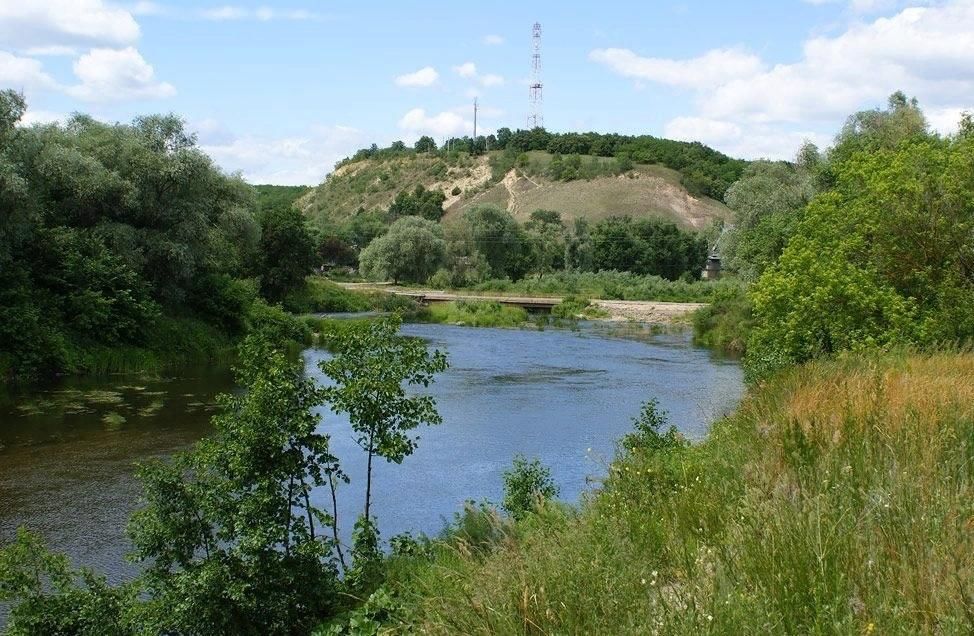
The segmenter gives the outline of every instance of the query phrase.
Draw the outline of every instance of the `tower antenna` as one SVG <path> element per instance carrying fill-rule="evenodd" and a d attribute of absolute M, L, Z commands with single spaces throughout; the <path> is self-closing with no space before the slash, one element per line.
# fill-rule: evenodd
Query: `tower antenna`
<path fill-rule="evenodd" d="M 542 96 L 541 65 L 541 23 L 535 22 L 532 28 L 532 38 L 533 46 L 531 82 L 529 88 L 529 113 L 527 121 L 528 130 L 538 127 L 544 127 L 542 108 L 543 101 Z"/>
<path fill-rule="evenodd" d="M 473 134 L 474 144 L 476 144 L 477 134 L 477 124 L 478 104 L 477 97 L 474 97 L 473 108 Z"/>

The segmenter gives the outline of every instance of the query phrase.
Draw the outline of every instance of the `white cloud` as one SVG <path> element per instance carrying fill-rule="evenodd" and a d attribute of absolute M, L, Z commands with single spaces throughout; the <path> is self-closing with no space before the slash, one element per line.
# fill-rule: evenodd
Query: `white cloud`
<path fill-rule="evenodd" d="M 77 98 L 88 101 L 165 98 L 175 94 L 175 88 L 169 83 L 157 81 L 154 76 L 154 70 L 132 46 L 124 49 L 93 49 L 74 62 L 74 73 L 82 83 L 66 88 L 67 93 Z"/>
<path fill-rule="evenodd" d="M 925 114 L 932 129 L 942 134 L 948 135 L 957 133 L 961 116 L 965 112 L 974 112 L 974 107 L 969 106 L 967 107 L 949 107 L 933 109 L 926 109 Z"/>
<path fill-rule="evenodd" d="M 404 87 L 425 87 L 433 85 L 439 78 L 438 72 L 432 66 L 426 66 L 414 72 L 401 75 L 395 78 L 395 84 Z"/>
<path fill-rule="evenodd" d="M 459 76 L 467 78 L 476 77 L 477 73 L 476 65 L 472 62 L 466 62 L 466 63 L 453 67 L 453 69 Z"/>
<path fill-rule="evenodd" d="M 423 108 L 414 108 L 405 114 L 398 122 L 399 127 L 415 138 L 425 134 L 440 139 L 446 137 L 468 134 L 472 134 L 473 128 L 473 123 L 456 112 L 446 111 L 433 115 L 428 115 Z"/>
<path fill-rule="evenodd" d="M 475 81 L 484 87 L 490 87 L 502 85 L 506 82 L 502 75 L 489 73 L 485 74 L 480 74 L 477 69 L 476 64 L 472 62 L 466 62 L 453 68 L 454 72 L 461 77 Z M 468 96 L 475 96 L 480 93 L 475 89 L 468 89 L 465 94 Z"/>
<path fill-rule="evenodd" d="M 677 117 L 666 124 L 663 135 L 667 138 L 686 141 L 699 141 L 716 148 L 732 156 L 752 158 L 793 159 L 796 152 L 804 141 L 811 141 L 824 148 L 832 138 L 828 135 L 809 130 L 790 130 L 780 126 L 760 125 L 739 125 L 732 122 L 696 117 Z"/>
<path fill-rule="evenodd" d="M 794 63 L 768 65 L 755 56 L 736 49 L 714 50 L 692 59 L 645 58 L 625 49 L 594 50 L 589 57 L 622 75 L 692 90 L 696 97 L 696 112 L 669 122 L 668 134 L 712 143 L 724 151 L 742 156 L 791 157 L 804 135 L 820 144 L 838 129 L 845 117 L 858 110 L 883 105 L 888 95 L 897 90 L 916 96 L 925 108 L 935 129 L 946 130 L 956 126 L 956 114 L 974 106 L 974 0 L 954 0 L 933 6 L 906 8 L 892 15 L 868 20 L 856 19 L 840 34 L 810 38 L 804 43 L 802 57 Z"/>
<path fill-rule="evenodd" d="M 228 132 L 225 139 L 206 141 L 204 133 L 200 130 L 201 148 L 226 170 L 232 172 L 241 172 L 250 183 L 270 183 L 282 185 L 314 185 L 320 183 L 338 160 L 350 155 L 365 142 L 365 135 L 356 129 L 343 126 L 315 126 L 303 134 L 277 138 L 253 136 L 236 137 Z M 225 131 L 219 123 L 210 121 L 207 125 Z"/>
<path fill-rule="evenodd" d="M 753 76 L 761 70 L 763 65 L 759 57 L 739 49 L 720 49 L 712 50 L 699 57 L 682 60 L 642 57 L 628 49 L 610 48 L 593 50 L 589 56 L 591 60 L 604 64 L 619 75 L 681 87 L 701 89 L 729 79 Z"/>
<path fill-rule="evenodd" d="M 75 47 L 59 45 L 49 45 L 51 46 L 31 47 L 22 52 L 26 55 L 34 57 L 63 56 L 75 57 L 78 53 Z"/>
<path fill-rule="evenodd" d="M 483 86 L 487 87 L 503 85 L 505 81 L 503 77 L 499 75 L 495 74 L 485 74 L 478 79 Z"/>
<path fill-rule="evenodd" d="M 20 49 L 36 47 L 61 46 L 123 45 L 135 42 L 140 36 L 139 26 L 131 14 L 124 9 L 106 4 L 101 0 L 2 0 L 0 4 L 0 39 L 5 46 Z"/>
<path fill-rule="evenodd" d="M 494 34 L 489 34 L 484 36 L 483 40 L 484 44 L 492 46 L 498 46 L 504 44 L 505 40 L 502 36 Z"/>
<path fill-rule="evenodd" d="M 55 80 L 43 70 L 42 63 L 32 58 L 20 57 L 4 51 L 0 51 L 0 86 L 29 90 L 56 88 L 57 84 Z"/>
<path fill-rule="evenodd" d="M 22 126 L 30 126 L 36 124 L 48 124 L 58 122 L 63 122 L 67 120 L 69 115 L 65 113 L 42 110 L 28 109 L 26 113 L 23 115 L 18 123 Z"/>
<path fill-rule="evenodd" d="M 286 20 L 304 21 L 321 19 L 322 15 L 302 9 L 277 8 L 268 6 L 260 6 L 255 9 L 234 5 L 224 5 L 218 7 L 202 10 L 197 14 L 205 20 L 222 21 L 257 20 L 259 21 Z"/>

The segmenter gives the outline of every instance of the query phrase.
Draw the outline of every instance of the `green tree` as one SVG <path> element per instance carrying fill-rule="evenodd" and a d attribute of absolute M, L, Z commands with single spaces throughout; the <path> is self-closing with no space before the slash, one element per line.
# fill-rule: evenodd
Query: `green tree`
<path fill-rule="evenodd" d="M 364 276 L 377 280 L 392 280 L 396 283 L 401 281 L 422 282 L 431 276 L 444 262 L 446 247 L 442 228 L 436 223 L 414 216 L 400 218 L 390 227 L 387 233 L 375 239 L 361 252 L 359 260 L 360 269 Z"/>
<path fill-rule="evenodd" d="M 446 355 L 439 351 L 428 351 L 425 342 L 419 339 L 402 337 L 399 333 L 400 319 L 396 315 L 367 323 L 363 327 L 338 331 L 330 335 L 329 344 L 335 355 L 330 359 L 320 363 L 320 368 L 333 384 L 322 391 L 335 413 L 347 413 L 358 445 L 367 454 L 365 498 L 362 515 L 356 524 L 353 556 L 358 562 L 355 583 L 363 587 L 374 581 L 375 574 L 371 566 L 378 558 L 378 535 L 372 515 L 373 462 L 376 457 L 398 464 L 415 451 L 419 438 L 412 432 L 421 425 L 436 425 L 442 421 L 431 396 L 407 392 L 407 387 L 429 387 L 434 375 L 447 369 Z"/>
<path fill-rule="evenodd" d="M 565 227 L 558 212 L 538 209 L 532 212 L 529 221 L 525 225 L 526 234 L 532 247 L 534 259 L 534 267 L 540 279 L 544 274 L 565 268 L 566 234 Z"/>
<path fill-rule="evenodd" d="M 740 179 L 726 191 L 725 200 L 734 213 L 733 226 L 724 236 L 720 247 L 722 256 L 730 269 L 736 270 L 745 280 L 754 280 L 778 258 L 801 218 L 804 208 L 815 194 L 814 175 L 809 169 L 783 162 L 757 161 L 749 165 Z"/>
<path fill-rule="evenodd" d="M 838 351 L 904 343 L 927 344 L 962 341 L 974 335 L 974 273 L 969 259 L 974 250 L 974 145 L 971 139 L 942 140 L 921 138 L 906 139 L 894 149 L 859 152 L 832 168 L 837 182 L 834 189 L 815 198 L 778 261 L 758 281 L 751 293 L 757 323 L 748 346 L 748 362 L 757 376 L 783 365 Z"/>
<path fill-rule="evenodd" d="M 313 411 L 324 402 L 324 391 L 302 373 L 302 366 L 261 336 L 249 336 L 241 348 L 237 377 L 245 393 L 220 397 L 221 413 L 213 419 L 217 434 L 200 442 L 195 450 L 166 461 L 153 460 L 139 467 L 144 503 L 128 524 L 135 557 L 144 567 L 142 578 L 147 596 L 144 614 L 153 633 L 262 634 L 302 634 L 335 611 L 337 571 L 334 557 L 337 541 L 335 517 L 311 504 L 310 491 L 342 478 L 336 458 L 330 454 L 328 436 L 317 432 L 320 417 Z"/>
<path fill-rule="evenodd" d="M 445 194 L 438 190 L 426 190 L 424 186 L 418 184 L 412 192 L 404 190 L 397 195 L 389 209 L 389 217 L 396 218 L 410 216 L 418 216 L 431 221 L 439 221 L 444 214 L 443 205 L 446 199 Z"/>
<path fill-rule="evenodd" d="M 281 206 L 263 211 L 260 219 L 261 229 L 259 264 L 260 288 L 263 296 L 273 302 L 279 301 L 291 291 L 303 286 L 307 275 L 311 273 L 315 263 L 315 241 L 312 233 L 300 211 L 290 206 Z"/>
<path fill-rule="evenodd" d="M 436 142 L 432 137 L 424 135 L 417 140 L 414 145 L 415 152 L 428 152 L 435 151 L 437 148 Z"/>
<path fill-rule="evenodd" d="M 523 277 L 533 265 L 529 251 L 525 249 L 526 237 L 522 229 L 510 213 L 495 206 L 487 205 L 480 205 L 471 208 L 464 213 L 464 221 L 469 229 L 470 237 L 477 252 L 483 255 L 490 267 L 492 276 L 500 278 L 506 276 L 516 279 Z"/>

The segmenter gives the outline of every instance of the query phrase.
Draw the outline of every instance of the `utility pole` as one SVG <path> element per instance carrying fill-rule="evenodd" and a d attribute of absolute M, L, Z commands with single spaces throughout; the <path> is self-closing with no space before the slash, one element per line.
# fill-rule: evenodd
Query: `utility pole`
<path fill-rule="evenodd" d="M 474 97 L 473 108 L 473 134 L 474 142 L 476 145 L 477 133 L 477 124 L 478 106 L 478 102 L 477 97 Z"/>

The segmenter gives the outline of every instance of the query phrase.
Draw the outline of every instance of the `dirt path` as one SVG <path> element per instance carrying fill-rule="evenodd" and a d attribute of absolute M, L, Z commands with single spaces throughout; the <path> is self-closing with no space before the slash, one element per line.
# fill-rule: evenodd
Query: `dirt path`
<path fill-rule="evenodd" d="M 669 324 L 684 320 L 689 314 L 707 305 L 704 303 L 603 300 L 594 299 L 592 304 L 606 311 L 608 315 L 604 320 L 619 321 L 630 321 L 660 324 Z M 336 283 L 347 289 L 378 291 L 399 295 L 436 301 L 470 300 L 503 302 L 527 306 L 548 307 L 558 304 L 562 299 L 558 297 L 541 296 L 531 297 L 500 293 L 486 294 L 473 292 L 445 291 L 428 289 L 399 287 L 388 283 Z"/>

